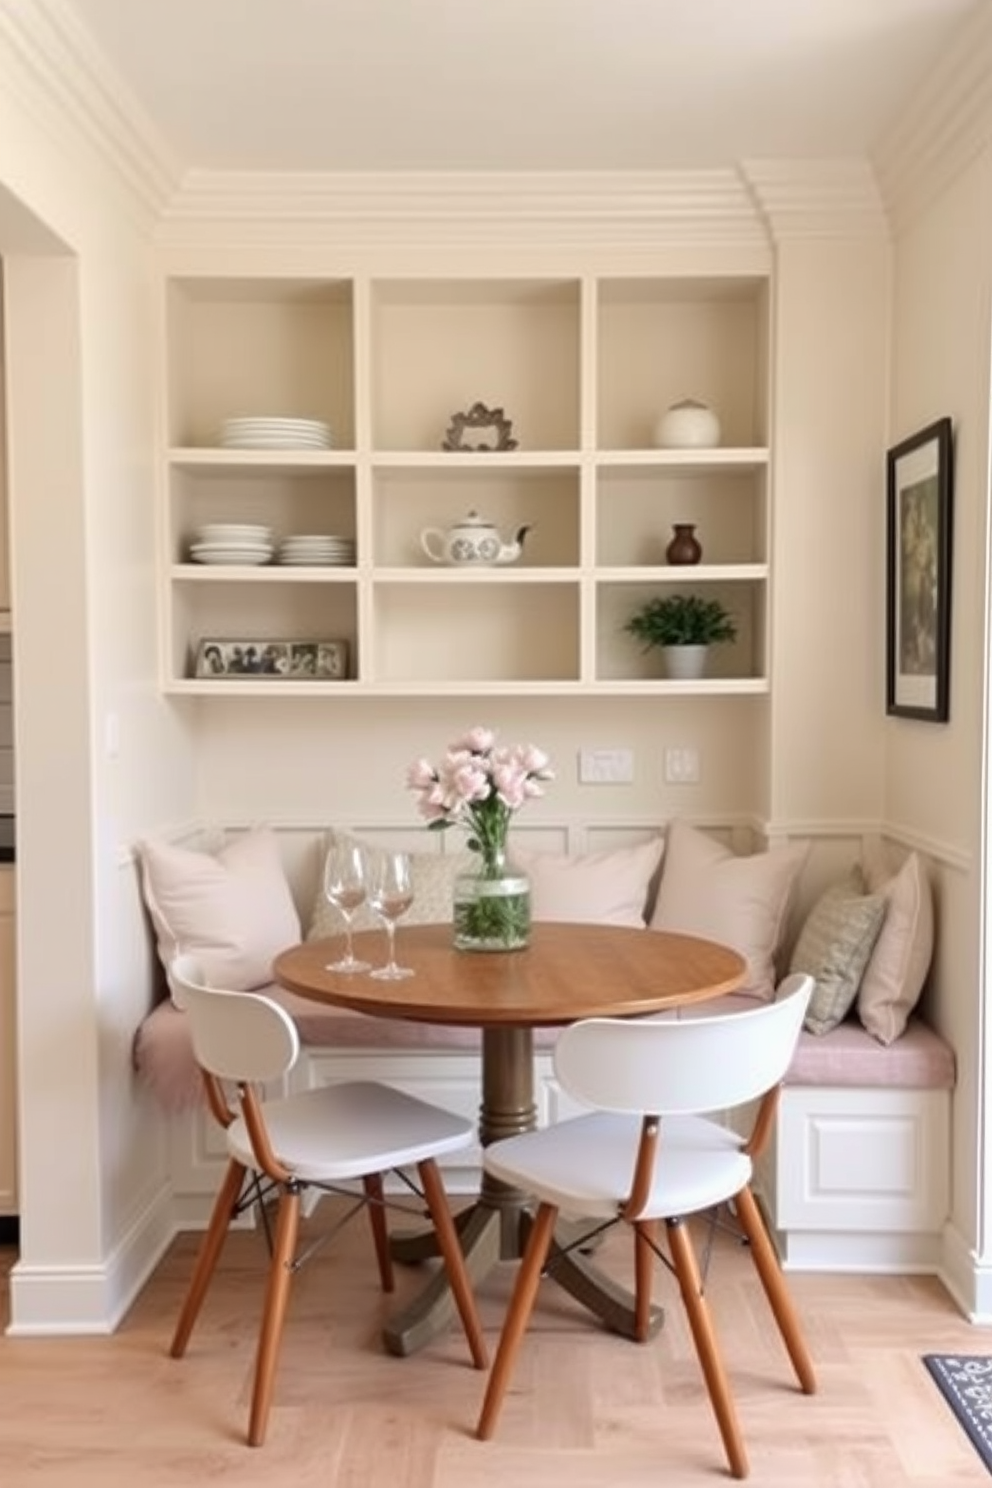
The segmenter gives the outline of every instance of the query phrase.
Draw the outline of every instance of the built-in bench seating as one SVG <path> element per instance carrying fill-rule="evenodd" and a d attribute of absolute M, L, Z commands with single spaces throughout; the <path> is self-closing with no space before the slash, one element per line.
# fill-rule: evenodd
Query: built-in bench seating
<path fill-rule="evenodd" d="M 852 1020 L 821 1037 L 803 1032 L 782 1096 L 774 1144 L 761 1165 L 757 1183 L 786 1266 L 799 1270 L 936 1271 L 942 1229 L 949 1211 L 950 1107 L 956 1065 L 950 1047 L 917 1016 L 896 1043 L 884 1047 Z M 271 990 L 296 1021 L 305 1050 L 295 1073 L 301 1084 L 315 1085 L 334 1078 L 382 1078 L 471 1116 L 479 1109 L 479 1032 L 471 1029 L 369 1017 L 312 1003 L 279 989 Z M 199 1083 L 184 1015 L 165 1000 L 144 1020 L 135 1040 L 135 1057 L 140 1076 L 161 1105 L 172 1114 L 172 1166 L 176 1221 L 181 1228 L 204 1224 L 223 1162 L 223 1140 L 201 1108 Z M 535 1033 L 538 1122 L 552 1121 L 569 1112 L 553 1079 L 551 1056 L 556 1030 Z M 470 1192 L 478 1182 L 478 1153 L 470 1153 L 445 1175 L 451 1193 Z"/>

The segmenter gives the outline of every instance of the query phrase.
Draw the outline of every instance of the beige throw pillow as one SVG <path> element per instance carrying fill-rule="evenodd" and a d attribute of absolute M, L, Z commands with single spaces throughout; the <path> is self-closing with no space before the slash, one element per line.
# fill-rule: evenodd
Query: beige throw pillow
<path fill-rule="evenodd" d="M 643 928 L 646 923 L 646 910 L 651 882 L 662 856 L 664 842 L 660 836 L 642 844 L 600 853 L 568 855 L 534 851 L 514 845 L 511 854 L 513 863 L 530 879 L 532 918 L 536 921 L 585 922 Z"/>
<path fill-rule="evenodd" d="M 740 991 L 771 1001 L 776 987 L 776 957 L 785 928 L 795 886 L 808 852 L 806 845 L 788 846 L 741 857 L 711 836 L 680 821 L 673 821 L 668 828 L 660 885 L 650 924 L 653 929 L 674 931 L 701 936 L 732 947 L 745 957 L 749 966 Z"/>
<path fill-rule="evenodd" d="M 899 870 L 893 873 L 887 857 L 873 849 L 865 854 L 863 866 L 869 890 L 885 899 L 887 914 L 865 970 L 857 1000 L 857 1013 L 865 1029 L 886 1046 L 902 1035 L 925 982 L 933 953 L 933 918 L 932 893 L 924 865 L 917 852 L 909 853 Z"/>
<path fill-rule="evenodd" d="M 412 906 L 403 917 L 401 924 L 408 926 L 451 922 L 453 917 L 453 884 L 458 873 L 475 871 L 479 856 L 467 850 L 448 852 L 432 849 L 427 851 L 409 853 L 414 896 Z M 322 883 L 318 882 L 306 937 L 308 941 L 340 935 L 343 928 L 342 916 L 327 900 L 323 892 Z M 375 846 L 339 829 L 329 829 L 325 836 L 318 877 L 322 874 L 324 854 L 334 838 L 356 841 L 370 853 L 375 853 Z M 353 919 L 354 931 L 381 927 L 381 923 L 364 904 L 356 912 Z"/>
<path fill-rule="evenodd" d="M 156 932 L 160 959 L 166 968 L 179 952 L 198 959 L 209 983 L 231 990 L 250 990 L 272 982 L 271 965 L 277 954 L 300 941 L 300 922 L 284 870 L 277 838 L 270 829 L 256 829 L 233 838 L 215 854 L 181 847 L 160 839 L 146 838 L 137 843 L 144 898 Z"/>
<path fill-rule="evenodd" d="M 807 973 L 815 979 L 815 985 L 804 1022 L 806 1029 L 817 1036 L 825 1034 L 842 1022 L 857 998 L 862 976 L 882 925 L 886 908 L 884 897 L 864 894 L 864 880 L 857 870 L 840 883 L 833 885 L 823 893 L 806 918 L 790 960 L 789 971 Z"/>

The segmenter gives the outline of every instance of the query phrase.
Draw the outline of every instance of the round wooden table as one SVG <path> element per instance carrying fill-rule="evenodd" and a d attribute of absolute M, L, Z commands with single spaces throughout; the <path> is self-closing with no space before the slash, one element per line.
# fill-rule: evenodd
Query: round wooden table
<path fill-rule="evenodd" d="M 283 952 L 274 962 L 273 975 L 278 984 L 304 997 L 372 1015 L 442 1024 L 475 1026 L 482 1030 L 482 1096 L 478 1131 L 483 1145 L 535 1127 L 533 1029 L 561 1025 L 594 1016 L 637 1016 L 694 1003 L 734 990 L 742 982 L 746 962 L 737 952 L 709 941 L 674 933 L 613 926 L 546 922 L 534 924 L 528 948 L 501 954 L 456 951 L 450 925 L 398 927 L 397 958 L 416 975 L 399 981 L 376 980 L 367 975 L 343 975 L 326 969 L 337 942 L 311 941 Z M 477 1201 L 457 1217 L 470 1276 L 476 1283 L 499 1261 L 521 1257 L 529 1221 L 526 1195 L 484 1174 Z M 634 1321 L 631 1298 L 575 1250 L 561 1248 L 552 1256 L 551 1275 L 613 1329 L 633 1338 Z M 423 1293 L 385 1328 L 385 1342 L 393 1353 L 406 1354 L 423 1345 L 450 1321 L 453 1305 L 441 1270 Z M 434 1253 L 430 1232 L 396 1240 L 393 1246 L 400 1260 L 418 1261 Z M 381 931 L 368 931 L 355 935 L 355 955 L 376 965 L 384 961 L 385 939 Z"/>

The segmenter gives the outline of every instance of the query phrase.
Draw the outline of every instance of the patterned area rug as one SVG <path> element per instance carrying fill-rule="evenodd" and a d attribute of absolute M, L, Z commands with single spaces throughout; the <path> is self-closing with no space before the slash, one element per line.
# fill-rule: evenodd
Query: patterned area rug
<path fill-rule="evenodd" d="M 923 1362 L 975 1448 L 988 1471 L 992 1474 L 992 1356 L 930 1354 L 922 1356 Z"/>

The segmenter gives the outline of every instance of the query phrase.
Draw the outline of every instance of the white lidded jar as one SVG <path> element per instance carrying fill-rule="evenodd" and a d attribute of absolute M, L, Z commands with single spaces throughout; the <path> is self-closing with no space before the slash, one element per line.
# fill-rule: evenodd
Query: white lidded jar
<path fill-rule="evenodd" d="M 719 445 L 721 432 L 719 417 L 707 403 L 688 398 L 672 404 L 656 423 L 654 430 L 654 445 L 661 448 L 711 448 Z"/>

